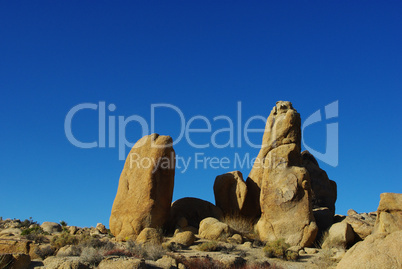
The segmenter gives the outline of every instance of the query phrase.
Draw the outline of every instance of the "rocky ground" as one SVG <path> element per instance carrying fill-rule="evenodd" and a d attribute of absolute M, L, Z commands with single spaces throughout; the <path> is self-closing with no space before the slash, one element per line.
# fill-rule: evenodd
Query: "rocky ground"
<path fill-rule="evenodd" d="M 402 225 L 401 216 L 402 194 L 383 193 L 377 212 L 359 214 L 353 210 L 348 210 L 348 216 L 336 215 L 332 226 L 310 247 L 290 246 L 283 240 L 270 241 L 263 243 L 254 231 L 254 224 L 243 218 L 224 218 L 220 220 L 209 217 L 202 220 L 197 228 L 191 226 L 182 219 L 173 234 L 167 234 L 162 229 L 146 228 L 135 238 L 131 238 L 125 241 L 118 241 L 103 224 L 98 223 L 96 227 L 84 228 L 69 226 L 64 222 L 59 223 L 45 222 L 40 225 L 31 219 L 22 221 L 15 219 L 0 219 L 0 268 L 139 268 L 401 268 L 402 260 L 400 252 L 402 245 Z"/>
<path fill-rule="evenodd" d="M 286 254 L 286 247 L 279 244 L 272 249 L 281 253 L 269 253 L 262 242 L 257 239 L 252 239 L 253 234 L 243 235 L 237 234 L 216 240 L 202 239 L 199 234 L 195 234 L 187 229 L 178 229 L 174 235 L 168 236 L 162 236 L 159 230 L 148 228 L 134 241 L 118 242 L 102 224 L 89 228 L 80 228 L 57 223 L 45 222 L 40 225 L 32 220 L 23 221 L 7 219 L 0 221 L 0 261 L 0 268 L 325 268 L 335 266 L 339 255 L 344 252 L 338 250 L 311 248 L 296 248 L 291 252 L 299 254 L 291 259 Z M 213 233 L 213 227 L 209 227 L 209 231 L 200 230 L 205 233 Z M 271 257 L 275 254 L 279 257 Z"/>

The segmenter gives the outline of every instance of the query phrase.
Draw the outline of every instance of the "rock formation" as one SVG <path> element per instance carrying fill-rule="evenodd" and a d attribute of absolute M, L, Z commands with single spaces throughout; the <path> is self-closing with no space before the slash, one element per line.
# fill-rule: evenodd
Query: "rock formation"
<path fill-rule="evenodd" d="M 178 200 L 173 203 L 171 209 L 170 225 L 170 230 L 174 230 L 178 226 L 182 226 L 184 225 L 177 225 L 181 222 L 186 222 L 188 226 L 194 227 L 198 229 L 199 225 L 202 220 L 206 218 L 211 217 L 215 218 L 219 220 L 223 218 L 222 210 L 217 207 L 211 203 L 202 199 L 186 197 Z M 180 228 L 186 228 L 182 227 Z"/>
<path fill-rule="evenodd" d="M 213 188 L 214 189 L 215 201 L 216 206 L 222 210 L 225 215 L 239 215 L 243 207 L 246 194 L 247 194 L 247 188 L 246 184 L 243 179 L 242 173 L 238 171 L 234 171 L 216 177 L 215 182 Z"/>
<path fill-rule="evenodd" d="M 354 214 L 353 212 L 349 210 L 348 213 L 349 213 L 347 217 L 341 222 L 345 222 L 349 224 L 352 228 L 355 233 L 356 237 L 356 241 L 358 241 L 363 240 L 373 232 L 374 226 L 376 220 L 377 214 L 373 212 L 369 213 L 362 213 L 360 214 L 354 211 Z"/>
<path fill-rule="evenodd" d="M 314 156 L 307 151 L 303 151 L 301 155 L 303 160 L 303 166 L 309 171 L 312 193 L 312 202 L 313 212 L 317 225 L 321 231 L 327 230 L 333 223 L 333 218 L 335 214 L 335 204 L 337 197 L 337 186 L 335 182 L 329 179 L 327 173 L 319 167 L 319 165 Z"/>
<path fill-rule="evenodd" d="M 380 196 L 380 201 L 379 206 L 377 210 L 377 217 L 374 229 L 374 233 L 390 233 L 396 231 L 402 230 L 402 194 L 396 193 L 382 193 Z"/>
<path fill-rule="evenodd" d="M 301 154 L 301 145 L 300 116 L 290 102 L 279 101 L 273 109 L 267 121 L 265 133 L 263 139 L 262 147 L 248 179 L 254 182 L 261 190 L 260 196 L 261 216 L 256 226 L 256 230 L 263 241 L 269 241 L 284 238 L 288 244 L 293 245 L 307 246 L 312 244 L 317 233 L 317 226 L 313 218 L 311 199 L 311 188 L 309 175 L 307 171 L 303 166 Z M 249 191 L 247 194 L 249 198 Z"/>
<path fill-rule="evenodd" d="M 373 232 L 364 239 L 364 241 L 356 243 L 352 248 L 348 250 L 336 268 L 400 268 L 402 264 L 402 257 L 401 253 L 402 245 L 402 194 L 396 193 L 382 193 L 378 209 L 377 210 L 377 217 L 374 228 L 371 227 Z M 352 215 L 347 217 L 356 217 L 363 214 L 350 214 Z M 343 221 L 346 222 L 347 218 Z"/>
<path fill-rule="evenodd" d="M 328 232 L 328 235 L 323 243 L 322 247 L 323 249 L 338 248 L 345 249 L 349 246 L 354 243 L 355 235 L 351 226 L 347 223 L 343 221 L 344 222 L 337 223 L 332 225 Z"/>
<path fill-rule="evenodd" d="M 246 181 L 248 191 L 244 207 L 244 214 L 252 218 L 258 218 L 261 212 L 260 207 L 260 195 L 266 166 L 270 165 L 267 161 L 266 157 L 271 150 L 280 146 L 293 143 L 300 146 L 301 141 L 300 116 L 293 108 L 291 102 L 278 101 L 268 117 L 262 141 L 262 147 L 258 155 L 251 171 Z"/>
<path fill-rule="evenodd" d="M 402 257 L 401 253 L 402 245 L 402 231 L 397 231 L 390 234 L 384 233 L 373 234 L 368 236 L 365 240 L 356 244 L 350 249 L 346 253 L 345 255 L 339 263 L 336 268 L 340 269 L 369 268 L 401 268 L 402 262 Z"/>
<path fill-rule="evenodd" d="M 208 239 L 212 240 L 225 239 L 231 235 L 231 230 L 229 226 L 225 223 L 221 222 L 218 220 L 214 218 L 209 217 L 204 219 L 200 222 L 199 233 L 200 238 Z"/>
<path fill-rule="evenodd" d="M 175 153 L 172 146 L 173 140 L 168 136 L 160 136 L 157 134 L 152 134 L 142 138 L 134 145 L 127 158 L 122 172 L 120 177 L 118 189 L 114 202 L 110 219 L 110 228 L 112 233 L 120 240 L 136 237 L 145 228 L 160 228 L 165 225 L 169 217 L 174 185 L 175 161 Z"/>

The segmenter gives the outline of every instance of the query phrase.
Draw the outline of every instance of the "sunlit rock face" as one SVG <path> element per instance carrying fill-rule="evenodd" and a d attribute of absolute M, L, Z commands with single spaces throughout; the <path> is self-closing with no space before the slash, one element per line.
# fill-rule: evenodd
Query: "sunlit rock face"
<path fill-rule="evenodd" d="M 172 144 L 172 138 L 168 136 L 161 136 L 157 134 L 151 134 L 142 138 L 134 145 L 127 158 L 122 172 L 120 177 L 118 189 L 114 202 L 109 223 L 111 231 L 119 241 L 137 237 L 144 228 L 162 228 L 167 222 L 169 218 L 173 192 L 175 169 L 175 154 Z"/>
<path fill-rule="evenodd" d="M 263 241 L 269 241 L 282 238 L 291 245 L 309 246 L 313 243 L 318 229 L 313 216 L 311 198 L 311 187 L 309 174 L 303 166 L 303 161 L 301 155 L 301 123 L 300 116 L 290 102 L 279 101 L 272 110 L 268 118 L 262 143 L 262 147 L 247 180 L 247 187 L 252 186 L 252 189 L 248 189 L 246 201 L 249 207 L 254 206 L 256 210 L 253 214 L 258 214 L 257 209 L 261 209 L 261 216 L 256 226 L 256 230 Z"/>

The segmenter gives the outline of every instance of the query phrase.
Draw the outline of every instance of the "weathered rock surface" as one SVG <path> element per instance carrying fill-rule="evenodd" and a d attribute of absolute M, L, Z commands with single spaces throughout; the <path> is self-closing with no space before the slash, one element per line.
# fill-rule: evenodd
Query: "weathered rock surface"
<path fill-rule="evenodd" d="M 343 221 L 346 222 L 351 225 L 351 226 L 357 237 L 356 239 L 359 240 L 363 240 L 373 232 L 374 226 L 376 219 L 376 214 L 372 214 L 362 213 L 360 214 L 356 212 L 356 214 L 352 214 L 347 216 L 346 217 Z"/>
<path fill-rule="evenodd" d="M 23 240 L 16 240 L 4 239 L 0 239 L 0 253 L 8 253 L 15 254 L 20 253 L 25 254 L 29 254 L 29 252 L 31 241 Z"/>
<path fill-rule="evenodd" d="M 211 217 L 215 218 L 219 220 L 223 218 L 222 210 L 217 207 L 211 203 L 207 201 L 196 198 L 187 197 L 177 200 L 172 204 L 169 225 L 171 230 L 174 231 L 180 220 L 184 218 L 186 219 L 188 225 L 197 228 L 199 227 L 201 221 L 206 218 Z"/>
<path fill-rule="evenodd" d="M 123 269 L 127 268 L 134 269 L 145 269 L 146 265 L 144 261 L 143 260 L 130 258 L 131 259 L 113 259 L 105 260 L 101 261 L 101 262 L 97 268 L 102 269 Z"/>
<path fill-rule="evenodd" d="M 380 201 L 379 206 L 377 210 L 377 218 L 375 223 L 374 232 L 377 233 L 391 233 L 397 231 L 402 230 L 402 194 L 396 193 L 382 193 L 380 196 Z"/>
<path fill-rule="evenodd" d="M 158 268 L 169 269 L 173 268 L 177 268 L 177 263 L 175 259 L 169 256 L 166 255 L 156 261 L 155 263 Z"/>
<path fill-rule="evenodd" d="M 317 225 L 321 231 L 325 231 L 332 225 L 335 212 L 335 204 L 337 197 L 337 186 L 335 182 L 329 179 L 327 173 L 319 167 L 318 163 L 314 156 L 306 150 L 301 153 L 303 161 L 303 166 L 309 171 L 312 192 L 311 193 L 312 200 L 313 212 Z M 324 215 L 324 211 L 315 211 L 313 210 L 319 208 L 328 208 Z"/>
<path fill-rule="evenodd" d="M 96 228 L 101 234 L 107 234 L 108 232 L 105 226 L 106 225 L 104 225 L 101 223 L 97 223 Z"/>
<path fill-rule="evenodd" d="M 16 228 L 8 228 L 6 229 L 5 229 L 1 231 L 0 232 L 0 237 L 9 237 L 20 236 L 22 231 L 20 230 L 22 229 Z"/>
<path fill-rule="evenodd" d="M 139 244 L 159 244 L 161 243 L 163 239 L 162 235 L 159 231 L 154 228 L 146 228 L 144 229 L 143 229 L 136 239 L 136 242 Z"/>
<path fill-rule="evenodd" d="M 194 233 L 190 231 L 183 231 L 185 232 L 181 232 L 175 233 L 175 234 L 171 241 L 182 245 L 186 247 L 191 246 L 194 242 L 196 238 L 195 237 Z"/>
<path fill-rule="evenodd" d="M 202 238 L 212 240 L 224 239 L 230 236 L 231 232 L 230 227 L 226 224 L 214 218 L 209 217 L 201 221 L 199 229 L 199 236 Z"/>
<path fill-rule="evenodd" d="M 285 102 L 279 101 L 273 109 L 267 121 L 266 130 L 263 139 L 263 146 L 257 158 L 249 177 L 261 188 L 260 202 L 261 208 L 261 217 L 256 226 L 256 230 L 263 241 L 272 241 L 277 239 L 284 238 L 288 244 L 293 245 L 308 246 L 312 244 L 315 238 L 318 229 L 313 217 L 311 199 L 311 188 L 309 174 L 303 166 L 300 150 L 301 133 L 300 128 L 300 116 L 290 102 Z M 256 163 L 260 163 L 258 167 Z"/>
<path fill-rule="evenodd" d="M 60 224 L 53 222 L 43 222 L 40 227 L 46 232 L 50 234 L 57 233 L 62 231 L 62 228 Z"/>
<path fill-rule="evenodd" d="M 346 253 L 337 266 L 338 269 L 343 269 L 366 268 L 370 269 L 383 268 L 393 268 L 397 269 L 402 267 L 402 231 L 397 231 L 390 234 L 380 233 L 370 235 L 363 241 L 356 244 L 350 249 Z"/>
<path fill-rule="evenodd" d="M 262 142 L 262 146 L 251 171 L 246 181 L 247 189 L 247 193 L 244 207 L 243 214 L 253 218 L 257 218 L 261 212 L 260 209 L 260 194 L 263 182 L 264 175 L 266 169 L 270 164 L 266 157 L 271 150 L 280 146 L 293 143 L 299 145 L 301 142 L 300 116 L 293 108 L 291 102 L 278 101 L 268 117 Z"/>
<path fill-rule="evenodd" d="M 242 173 L 238 171 L 233 171 L 216 177 L 213 188 L 215 197 L 215 202 L 216 206 L 220 208 L 225 215 L 239 215 L 243 207 L 245 198 L 247 193 L 247 188 L 246 184 L 243 179 Z"/>
<path fill-rule="evenodd" d="M 328 232 L 328 235 L 322 246 L 323 249 L 338 248 L 345 249 L 352 244 L 353 244 L 354 240 L 354 233 L 351 226 L 346 222 L 344 220 L 343 222 L 334 224 L 331 227 Z"/>
<path fill-rule="evenodd" d="M 60 257 L 53 256 L 46 258 L 43 262 L 46 269 L 85 269 L 89 268 L 89 266 L 82 262 L 79 257 Z"/>
<path fill-rule="evenodd" d="M 116 236 L 118 240 L 124 240 L 128 238 L 132 238 L 139 234 L 145 228 L 160 228 L 164 226 L 169 218 L 170 209 L 173 192 L 174 178 L 175 153 L 172 146 L 173 140 L 168 136 L 160 136 L 156 133 L 142 138 L 134 145 L 127 158 L 122 172 L 120 178 L 117 194 L 112 209 L 110 220 L 110 228 L 112 233 Z"/>

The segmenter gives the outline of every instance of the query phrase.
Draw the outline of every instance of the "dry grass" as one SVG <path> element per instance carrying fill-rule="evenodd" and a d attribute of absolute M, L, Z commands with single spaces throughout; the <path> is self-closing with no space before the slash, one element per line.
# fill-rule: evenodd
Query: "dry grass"
<path fill-rule="evenodd" d="M 186 268 L 193 269 L 191 268 L 204 269 L 223 269 L 225 268 L 224 264 L 219 261 L 215 260 L 210 257 L 206 257 L 186 258 L 182 257 L 182 258 L 177 259 L 178 262 L 183 264 Z"/>
<path fill-rule="evenodd" d="M 104 258 L 102 254 L 100 253 L 99 249 L 97 249 L 90 247 L 86 247 L 82 249 L 81 254 L 81 260 L 85 263 L 93 266 L 97 266 L 103 259 Z"/>
<path fill-rule="evenodd" d="M 327 240 L 329 236 L 329 232 L 328 230 L 322 233 L 320 238 L 314 243 L 314 246 L 317 248 L 321 248 L 321 250 L 324 243 L 326 239 Z"/>
<path fill-rule="evenodd" d="M 246 237 L 250 236 L 254 237 L 255 236 L 254 229 L 254 222 L 240 215 L 234 216 L 226 215 L 223 221 L 225 223 L 233 230 L 237 233 L 241 235 Z"/>
<path fill-rule="evenodd" d="M 335 266 L 336 264 L 336 263 L 332 258 L 333 254 L 332 250 L 328 249 L 324 249 L 319 252 L 320 258 L 315 261 L 314 263 L 320 268 L 331 268 Z"/>
<path fill-rule="evenodd" d="M 43 260 L 50 256 L 53 256 L 55 253 L 55 248 L 50 246 L 45 246 L 47 247 L 37 248 L 35 250 L 35 254 L 37 255 Z"/>
<path fill-rule="evenodd" d="M 214 241 L 207 241 L 209 242 L 205 242 L 197 246 L 200 251 L 208 252 L 219 251 L 220 249 L 220 244 L 218 242 Z"/>

